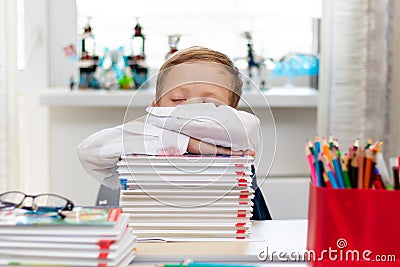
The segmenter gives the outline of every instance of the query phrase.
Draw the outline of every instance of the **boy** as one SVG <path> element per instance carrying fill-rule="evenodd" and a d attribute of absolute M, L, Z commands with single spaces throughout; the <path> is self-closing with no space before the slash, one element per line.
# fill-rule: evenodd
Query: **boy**
<path fill-rule="evenodd" d="M 156 98 L 152 103 L 152 108 L 145 109 L 149 114 L 144 117 L 110 129 L 105 129 L 90 136 L 80 144 L 78 150 L 80 159 L 84 169 L 103 184 L 111 188 L 118 189 L 119 185 L 116 165 L 121 155 L 131 153 L 153 155 L 181 155 L 187 152 L 195 154 L 254 155 L 259 147 L 259 120 L 252 114 L 236 110 L 242 91 L 242 83 L 239 72 L 230 59 L 222 53 L 201 47 L 194 47 L 181 51 L 172 56 L 163 64 L 157 77 L 156 92 Z M 255 192 L 253 215 L 252 219 L 258 220 L 271 219 L 269 212 L 261 192 L 257 186 L 255 177 L 253 177 Z"/>

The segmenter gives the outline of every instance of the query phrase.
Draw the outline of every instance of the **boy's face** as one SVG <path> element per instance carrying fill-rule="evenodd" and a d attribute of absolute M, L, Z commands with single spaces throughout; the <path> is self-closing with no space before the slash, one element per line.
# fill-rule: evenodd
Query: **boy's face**
<path fill-rule="evenodd" d="M 185 103 L 215 103 L 215 105 L 229 105 L 232 100 L 232 91 L 229 89 L 232 85 L 231 75 L 225 70 L 214 63 L 202 63 L 181 64 L 172 68 L 165 78 L 162 89 L 162 94 L 160 98 L 153 102 L 153 106 L 172 107 Z"/>
<path fill-rule="evenodd" d="M 229 105 L 231 101 L 231 91 L 223 87 L 214 84 L 200 83 L 193 83 L 180 86 L 170 90 L 161 97 L 156 106 L 173 107 L 185 103 L 213 103 L 217 106 L 225 104 L 225 105 Z"/>

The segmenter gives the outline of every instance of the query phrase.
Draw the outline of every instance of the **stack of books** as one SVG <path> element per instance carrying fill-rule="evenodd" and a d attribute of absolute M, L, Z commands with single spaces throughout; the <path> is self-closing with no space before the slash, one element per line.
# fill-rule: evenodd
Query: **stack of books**
<path fill-rule="evenodd" d="M 128 227 L 129 216 L 122 213 L 122 209 L 78 208 L 62 213 L 67 216 L 63 220 L 56 214 L 45 213 L 40 214 L 20 209 L 9 210 L 0 210 L 0 265 L 39 266 L 126 266 L 134 259 L 136 251 L 136 237 Z"/>
<path fill-rule="evenodd" d="M 128 155 L 122 157 L 118 165 L 118 171 L 121 183 L 120 206 L 125 214 L 130 214 L 129 226 L 132 227 L 133 233 L 142 239 L 158 239 L 171 241 L 186 240 L 215 240 L 249 239 L 250 233 L 252 210 L 254 191 L 251 187 L 252 181 L 252 174 L 251 167 L 254 161 L 253 157 L 195 156 L 150 156 Z"/>

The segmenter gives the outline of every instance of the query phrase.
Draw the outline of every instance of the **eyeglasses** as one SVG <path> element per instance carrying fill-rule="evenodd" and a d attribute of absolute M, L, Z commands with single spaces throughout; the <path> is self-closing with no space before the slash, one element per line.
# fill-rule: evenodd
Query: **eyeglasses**
<path fill-rule="evenodd" d="M 11 191 L 0 194 L 0 210 L 10 210 L 18 208 L 32 211 L 37 212 L 45 213 L 50 212 L 57 212 L 59 216 L 63 219 L 66 217 L 62 213 L 62 211 L 71 211 L 75 205 L 71 201 L 66 198 L 59 195 L 53 194 L 49 194 L 27 195 L 18 191 Z M 24 203 L 27 198 L 32 198 L 31 206 L 24 206 Z"/>

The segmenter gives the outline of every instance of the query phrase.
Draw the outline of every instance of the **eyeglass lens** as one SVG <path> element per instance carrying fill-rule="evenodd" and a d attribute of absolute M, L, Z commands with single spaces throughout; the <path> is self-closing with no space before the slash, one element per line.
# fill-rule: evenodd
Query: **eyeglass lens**
<path fill-rule="evenodd" d="M 0 195 L 0 209 L 14 208 L 22 204 L 34 207 L 35 208 L 45 207 L 56 208 L 64 208 L 67 204 L 67 200 L 63 198 L 59 197 L 55 195 L 43 194 L 31 197 L 27 196 L 21 192 L 8 192 Z M 26 196 L 29 200 L 29 201 L 25 200 Z"/>
<path fill-rule="evenodd" d="M 33 203 L 36 207 L 51 207 L 64 208 L 68 202 L 64 199 L 56 196 L 50 195 L 39 195 L 35 197 Z"/>
<path fill-rule="evenodd" d="M 7 193 L 0 195 L 0 209 L 2 209 L 10 207 L 14 207 L 20 205 L 23 201 L 25 197 L 25 196 L 23 193 L 19 192 L 10 192 L 8 193 Z"/>

